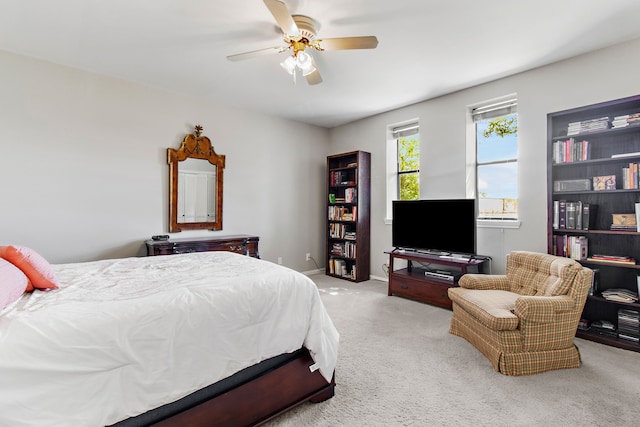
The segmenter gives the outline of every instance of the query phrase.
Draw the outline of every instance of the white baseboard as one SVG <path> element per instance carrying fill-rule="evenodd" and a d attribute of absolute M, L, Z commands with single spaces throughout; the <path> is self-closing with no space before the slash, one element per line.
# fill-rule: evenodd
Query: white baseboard
<path fill-rule="evenodd" d="M 302 274 L 304 274 L 308 276 L 316 274 L 323 274 L 325 273 L 325 269 L 317 269 L 313 270 L 303 271 Z M 370 280 L 380 280 L 378 281 L 388 282 L 388 278 L 380 276 L 370 275 Z"/>

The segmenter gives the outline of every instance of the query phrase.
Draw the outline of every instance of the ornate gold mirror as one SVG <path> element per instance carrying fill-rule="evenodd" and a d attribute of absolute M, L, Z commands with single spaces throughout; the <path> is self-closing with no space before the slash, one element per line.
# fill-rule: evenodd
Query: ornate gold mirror
<path fill-rule="evenodd" d="M 170 231 L 175 232 L 185 230 L 201 229 L 222 230 L 223 190 L 223 173 L 225 165 L 225 156 L 216 154 L 209 138 L 201 135 L 203 127 L 197 125 L 193 134 L 186 135 L 178 150 L 168 148 L 168 161 L 170 168 Z"/>

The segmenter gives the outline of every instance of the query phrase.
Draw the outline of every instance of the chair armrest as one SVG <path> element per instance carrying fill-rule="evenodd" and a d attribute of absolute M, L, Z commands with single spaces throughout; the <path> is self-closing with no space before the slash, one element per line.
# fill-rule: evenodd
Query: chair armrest
<path fill-rule="evenodd" d="M 550 323 L 555 320 L 556 314 L 571 311 L 575 309 L 576 305 L 575 301 L 570 297 L 565 294 L 560 296 L 522 296 L 517 299 L 515 305 L 514 313 L 518 318 L 540 323 Z"/>
<path fill-rule="evenodd" d="M 509 291 L 510 287 L 506 275 L 496 275 L 474 274 L 465 274 L 459 279 L 458 284 L 461 287 L 469 289 L 486 290 L 504 290 Z"/>

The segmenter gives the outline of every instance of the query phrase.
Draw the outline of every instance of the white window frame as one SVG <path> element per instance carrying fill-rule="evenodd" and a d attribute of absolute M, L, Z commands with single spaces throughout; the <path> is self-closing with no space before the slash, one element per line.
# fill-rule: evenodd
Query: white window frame
<path fill-rule="evenodd" d="M 517 112 L 517 94 L 511 94 L 506 96 L 475 104 L 468 107 L 467 122 L 466 149 L 466 194 L 468 198 L 478 199 L 477 190 L 477 146 L 476 123 L 473 117 L 478 114 L 488 113 L 496 117 L 509 114 L 511 106 L 516 107 L 515 112 Z M 486 228 L 511 228 L 515 229 L 520 228 L 521 224 L 520 215 L 519 211 L 517 220 L 476 219 L 477 227 Z M 518 187 L 518 198 L 520 195 L 520 190 Z"/>
<path fill-rule="evenodd" d="M 387 127 L 386 160 L 386 213 L 384 223 L 389 225 L 392 224 L 392 202 L 398 199 L 399 191 L 398 168 L 398 148 L 397 139 L 405 135 L 403 131 L 409 131 L 419 127 L 419 119 L 416 118 L 394 124 Z"/>

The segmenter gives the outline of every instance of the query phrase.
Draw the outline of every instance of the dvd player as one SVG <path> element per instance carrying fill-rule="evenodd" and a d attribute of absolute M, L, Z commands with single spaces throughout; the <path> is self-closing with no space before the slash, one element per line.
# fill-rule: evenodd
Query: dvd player
<path fill-rule="evenodd" d="M 453 281 L 456 279 L 456 275 L 454 273 L 442 270 L 438 270 L 434 271 L 427 270 L 424 274 L 428 277 L 432 277 L 441 279 L 449 281 Z"/>

